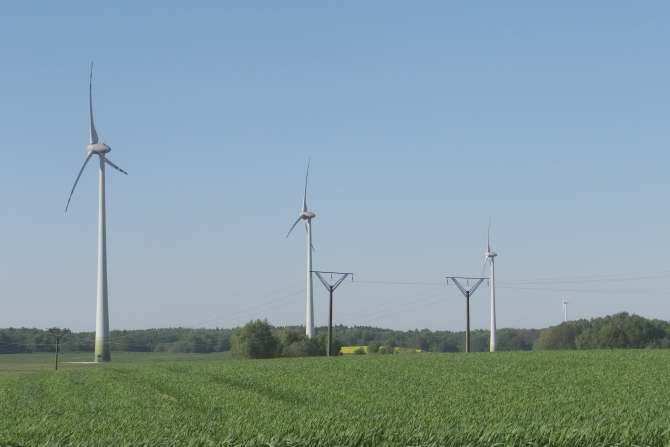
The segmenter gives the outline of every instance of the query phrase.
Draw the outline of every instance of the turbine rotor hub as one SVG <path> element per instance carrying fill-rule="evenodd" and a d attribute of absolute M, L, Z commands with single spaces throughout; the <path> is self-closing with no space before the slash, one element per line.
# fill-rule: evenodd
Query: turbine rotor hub
<path fill-rule="evenodd" d="M 87 151 L 90 153 L 104 154 L 109 152 L 111 151 L 111 147 L 104 143 L 94 143 L 96 144 L 91 144 L 87 145 Z"/>

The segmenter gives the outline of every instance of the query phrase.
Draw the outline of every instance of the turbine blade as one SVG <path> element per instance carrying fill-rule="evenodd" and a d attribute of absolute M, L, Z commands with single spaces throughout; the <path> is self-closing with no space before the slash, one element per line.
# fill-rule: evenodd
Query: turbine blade
<path fill-rule="evenodd" d="M 93 66 L 92 60 L 90 64 L 89 89 L 89 101 L 90 123 L 90 144 L 98 144 L 98 135 L 95 128 L 94 121 L 93 113 L 92 92 L 92 88 Z"/>
<path fill-rule="evenodd" d="M 116 165 L 108 159 L 105 156 L 104 160 L 105 162 L 115 169 L 122 173 L 126 175 L 128 175 L 128 173 L 127 172 Z"/>
<path fill-rule="evenodd" d="M 305 220 L 305 232 L 306 234 L 309 230 L 309 228 L 307 226 L 307 220 Z M 314 244 L 310 242 L 309 245 L 312 250 L 312 251 L 316 251 L 316 248 L 314 248 Z"/>
<path fill-rule="evenodd" d="M 308 159 L 305 181 L 304 195 L 303 202 L 303 212 L 307 212 L 308 208 L 307 207 L 307 195 L 308 183 L 309 171 L 311 159 Z"/>
<path fill-rule="evenodd" d="M 487 261 L 489 259 L 488 254 L 485 254 L 481 264 L 481 275 L 479 276 L 483 276 L 485 272 Z"/>
<path fill-rule="evenodd" d="M 311 244 L 310 242 L 311 250 L 312 252 L 316 251 L 315 247 L 312 242 Z M 309 231 L 308 226 L 307 220 L 305 223 L 305 228 L 306 232 Z"/>
<path fill-rule="evenodd" d="M 302 217 L 298 217 L 298 218 L 295 222 L 291 227 L 286 236 L 288 238 L 294 229 L 300 221 L 301 219 L 302 221 Z"/>
<path fill-rule="evenodd" d="M 310 242 L 311 251 L 314 252 L 315 250 L 315 246 Z M 307 221 L 305 223 L 305 229 L 307 233 L 309 231 Z"/>
<path fill-rule="evenodd" d="M 491 218 L 489 217 L 488 231 L 487 234 L 487 252 L 490 253 L 491 251 L 490 237 L 491 235 Z"/>
<path fill-rule="evenodd" d="M 86 158 L 77 176 L 73 186 L 70 192 L 65 209 L 65 212 L 67 212 L 70 202 L 76 187 L 81 176 L 85 168 L 85 167 L 90 159 L 92 157 L 93 153 L 89 153 Z"/>
<path fill-rule="evenodd" d="M 310 241 L 309 245 L 312 250 L 312 251 L 316 251 L 316 248 L 315 248 L 313 243 L 311 242 Z M 305 220 L 305 233 L 309 231 L 309 229 L 307 227 L 307 223 Z"/>

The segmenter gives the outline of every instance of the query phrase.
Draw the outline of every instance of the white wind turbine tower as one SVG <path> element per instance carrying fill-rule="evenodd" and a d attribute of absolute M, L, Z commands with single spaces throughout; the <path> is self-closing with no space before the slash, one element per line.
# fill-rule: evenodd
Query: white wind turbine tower
<path fill-rule="evenodd" d="M 487 247 L 482 264 L 482 268 L 484 269 L 488 261 L 490 264 L 490 294 L 491 292 L 490 301 L 490 352 L 495 352 L 496 348 L 496 314 L 495 291 L 495 259 L 498 254 L 491 249 L 491 222 L 489 221 L 487 240 Z"/>
<path fill-rule="evenodd" d="M 89 160 L 96 154 L 99 159 L 99 201 L 98 226 L 97 286 L 96 326 L 95 347 L 95 355 L 94 360 L 98 362 L 111 360 L 111 350 L 109 326 L 108 302 L 107 267 L 106 242 L 106 217 L 105 194 L 105 165 L 107 164 L 126 175 L 128 173 L 109 160 L 105 155 L 112 150 L 107 144 L 99 142 L 94 123 L 92 97 L 92 86 L 93 66 L 92 62 L 90 66 L 89 87 L 90 140 L 87 146 L 87 156 L 77 176 L 69 196 L 65 210 L 67 212 L 72 196 L 79 180 Z"/>
<path fill-rule="evenodd" d="M 313 299 L 312 264 L 312 253 L 313 249 L 312 240 L 311 223 L 312 219 L 316 217 L 315 213 L 308 210 L 307 201 L 307 194 L 309 171 L 310 163 L 308 160 L 307 170 L 305 180 L 303 203 L 302 208 L 298 215 L 297 219 L 291 227 L 286 236 L 288 238 L 300 221 L 305 221 L 306 235 L 306 306 L 305 325 L 307 337 L 311 338 L 315 335 L 314 322 Z"/>

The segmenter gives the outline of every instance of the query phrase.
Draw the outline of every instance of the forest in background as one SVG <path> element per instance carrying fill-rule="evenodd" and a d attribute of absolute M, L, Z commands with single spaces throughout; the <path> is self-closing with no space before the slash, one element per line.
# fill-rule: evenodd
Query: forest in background
<path fill-rule="evenodd" d="M 267 347 L 261 348 L 262 357 L 324 355 L 327 327 L 319 327 L 315 339 L 307 339 L 301 326 L 273 327 L 266 322 L 258 320 L 240 328 L 228 329 L 206 329 L 170 328 L 135 330 L 116 330 L 111 333 L 113 351 L 203 353 L 232 351 L 242 352 L 241 343 L 269 343 Z M 521 351 L 563 349 L 664 348 L 670 347 L 670 322 L 650 319 L 626 313 L 585 320 L 576 320 L 543 329 L 498 329 L 497 334 L 497 351 Z M 464 350 L 464 332 L 420 330 L 403 331 L 361 326 L 335 326 L 335 346 L 372 346 L 375 352 L 379 347 L 419 349 L 428 352 L 459 352 Z M 0 328 L 0 353 L 55 352 L 54 330 L 30 328 Z M 62 351 L 88 352 L 93 350 L 94 332 L 73 333 L 65 329 L 57 329 L 65 334 L 61 340 Z M 476 330 L 471 332 L 472 351 L 488 351 L 489 330 Z M 262 337 L 260 342 L 255 341 L 255 336 Z"/>

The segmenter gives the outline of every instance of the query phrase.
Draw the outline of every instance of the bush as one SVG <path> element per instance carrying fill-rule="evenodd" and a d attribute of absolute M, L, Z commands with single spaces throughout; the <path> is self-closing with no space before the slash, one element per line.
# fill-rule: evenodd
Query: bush
<path fill-rule="evenodd" d="M 381 354 L 394 354 L 395 352 L 395 347 L 389 346 L 380 346 L 378 350 L 378 353 Z"/>
<path fill-rule="evenodd" d="M 276 357 L 280 352 L 280 342 L 274 335 L 272 331 L 272 327 L 267 321 L 257 320 L 248 323 L 235 334 L 232 341 L 231 351 L 234 356 L 238 357 L 255 359 Z"/>
<path fill-rule="evenodd" d="M 318 356 L 322 356 L 326 354 L 326 338 L 322 336 L 309 339 L 304 334 L 288 333 L 282 341 L 282 356 L 287 357 L 297 357 Z"/>

